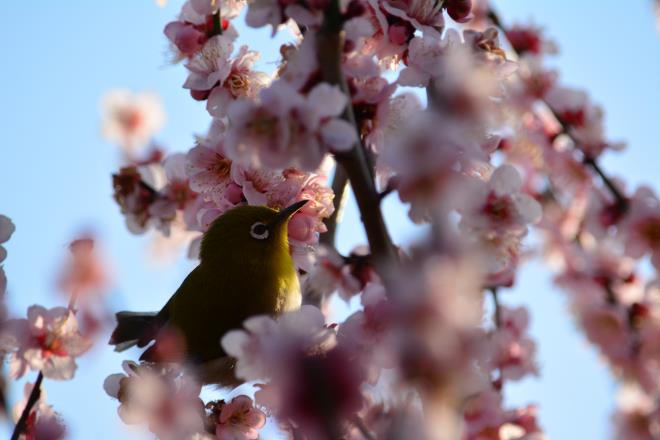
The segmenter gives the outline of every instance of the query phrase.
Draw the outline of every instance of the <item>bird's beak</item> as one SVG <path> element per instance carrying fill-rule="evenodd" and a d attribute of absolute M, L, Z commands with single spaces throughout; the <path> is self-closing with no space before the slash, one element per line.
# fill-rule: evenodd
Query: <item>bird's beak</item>
<path fill-rule="evenodd" d="M 281 210 L 277 215 L 274 222 L 275 224 L 279 224 L 285 222 L 289 219 L 300 209 L 309 201 L 307 200 L 302 200 L 295 203 Z"/>

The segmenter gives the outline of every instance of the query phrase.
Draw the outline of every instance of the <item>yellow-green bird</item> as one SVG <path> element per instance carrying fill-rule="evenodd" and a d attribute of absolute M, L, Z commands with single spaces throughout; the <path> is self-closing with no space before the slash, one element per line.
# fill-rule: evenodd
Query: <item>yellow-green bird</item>
<path fill-rule="evenodd" d="M 221 337 L 231 329 L 241 328 L 244 320 L 250 316 L 262 314 L 275 315 L 298 309 L 301 304 L 301 292 L 295 267 L 289 251 L 287 228 L 289 219 L 307 202 L 303 200 L 279 211 L 267 207 L 239 206 L 225 213 L 212 223 L 202 239 L 199 264 L 188 276 L 159 313 L 120 312 L 116 314 L 118 323 L 109 341 L 118 352 L 133 346 L 145 347 L 152 341 L 156 342 L 141 355 L 140 360 L 163 362 L 177 360 L 177 348 L 183 347 L 183 355 L 186 362 L 199 368 L 198 373 L 203 382 L 230 385 L 239 383 L 233 373 L 233 360 L 227 357 L 220 344 Z M 179 347 L 173 347 L 173 340 L 181 343 Z"/>

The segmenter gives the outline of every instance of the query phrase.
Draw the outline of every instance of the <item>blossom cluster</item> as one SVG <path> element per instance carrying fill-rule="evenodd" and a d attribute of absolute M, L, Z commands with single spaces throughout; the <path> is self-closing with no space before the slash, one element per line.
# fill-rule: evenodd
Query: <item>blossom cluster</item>
<path fill-rule="evenodd" d="M 316 303 L 278 317 L 253 316 L 217 341 L 235 364 L 233 371 L 240 381 L 257 383 L 257 394 L 203 404 L 194 373 L 150 363 L 125 363 L 125 373 L 108 377 L 105 390 L 120 402 L 119 415 L 127 424 L 144 423 L 160 438 L 256 438 L 269 415 L 293 438 L 439 438 L 535 440 L 545 439 L 534 404 L 518 408 L 504 406 L 505 385 L 539 373 L 527 309 L 500 304 L 499 292 L 514 285 L 519 267 L 532 255 L 527 246 L 535 242 L 557 274 L 556 283 L 568 292 L 572 309 L 587 339 L 599 349 L 616 375 L 626 382 L 627 399 L 614 417 L 617 438 L 651 438 L 657 434 L 660 388 L 658 371 L 660 322 L 657 296 L 660 261 L 660 200 L 650 188 L 630 189 L 601 170 L 600 157 L 624 146 L 606 137 L 603 110 L 584 93 L 561 84 L 558 74 L 545 66 L 544 58 L 558 50 L 538 26 L 504 26 L 487 3 L 467 0 L 417 1 L 368 0 L 287 2 L 280 0 L 231 1 L 187 0 L 178 18 L 164 28 L 176 61 L 182 61 L 188 75 L 183 85 L 193 99 L 205 103 L 211 126 L 187 153 L 130 155 L 113 178 L 114 195 L 133 233 L 155 228 L 167 236 L 175 231 L 205 232 L 212 221 L 238 204 L 263 205 L 279 209 L 301 200 L 309 201 L 289 222 L 289 241 L 308 301 Z M 410 207 L 410 221 L 432 225 L 428 237 L 413 248 L 380 254 L 390 237 L 368 229 L 369 247 L 342 256 L 330 241 L 316 247 L 339 204 L 325 180 L 333 161 L 349 175 L 366 228 L 383 225 L 379 205 L 363 199 L 365 193 L 378 201 L 393 191 Z M 294 28 L 296 42 L 281 46 L 281 61 L 272 75 L 255 70 L 258 54 L 246 46 L 234 47 L 239 34 L 232 23 L 245 7 L 248 27 Z M 144 139 L 144 126 L 130 121 L 156 118 L 125 116 L 126 110 L 114 113 L 115 140 Z M 327 322 L 328 300 L 336 291 L 347 303 L 357 296 L 360 305 L 338 322 Z M 644 278 L 639 267 L 647 259 L 655 272 Z M 492 317 L 486 318 L 488 291 L 493 298 Z"/>

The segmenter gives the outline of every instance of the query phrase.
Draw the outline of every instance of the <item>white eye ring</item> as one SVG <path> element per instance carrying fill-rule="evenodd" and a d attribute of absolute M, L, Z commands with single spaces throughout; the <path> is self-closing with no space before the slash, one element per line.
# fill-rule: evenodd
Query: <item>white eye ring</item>
<path fill-rule="evenodd" d="M 269 235 L 269 231 L 267 226 L 263 223 L 259 222 L 257 222 L 252 225 L 250 230 L 250 234 L 253 238 L 261 240 L 267 239 Z"/>

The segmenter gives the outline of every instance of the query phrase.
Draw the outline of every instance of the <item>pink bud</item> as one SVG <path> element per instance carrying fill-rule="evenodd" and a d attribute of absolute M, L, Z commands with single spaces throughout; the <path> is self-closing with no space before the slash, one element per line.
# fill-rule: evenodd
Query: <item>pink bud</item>
<path fill-rule="evenodd" d="M 298 212 L 290 221 L 288 227 L 288 234 L 291 239 L 302 242 L 310 242 L 315 238 L 314 227 L 314 218 Z"/>
<path fill-rule="evenodd" d="M 201 49 L 206 38 L 205 34 L 189 24 L 180 22 L 170 22 L 165 28 L 164 32 L 167 37 L 178 49 L 180 51 L 187 56 L 192 56 Z"/>
<path fill-rule="evenodd" d="M 238 184 L 231 182 L 227 187 L 225 193 L 225 199 L 232 204 L 236 205 L 242 201 L 243 193 L 242 189 Z"/>

